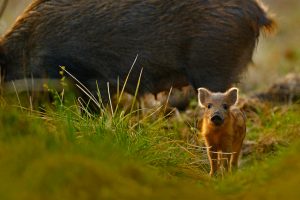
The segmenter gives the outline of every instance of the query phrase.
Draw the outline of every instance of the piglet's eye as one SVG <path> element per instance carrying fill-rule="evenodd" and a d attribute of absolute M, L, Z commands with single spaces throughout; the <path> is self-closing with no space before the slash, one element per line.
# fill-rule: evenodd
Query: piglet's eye
<path fill-rule="evenodd" d="M 226 110 L 228 110 L 229 106 L 227 104 L 223 104 L 223 108 Z"/>
<path fill-rule="evenodd" d="M 210 102 L 207 106 L 208 109 L 212 108 L 212 104 Z"/>

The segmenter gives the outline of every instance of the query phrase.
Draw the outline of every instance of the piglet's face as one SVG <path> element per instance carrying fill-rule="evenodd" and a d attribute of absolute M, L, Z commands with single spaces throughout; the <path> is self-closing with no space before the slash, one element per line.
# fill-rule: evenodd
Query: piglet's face
<path fill-rule="evenodd" d="M 224 93 L 217 92 L 217 93 L 212 92 L 207 89 L 203 88 L 199 88 L 198 91 L 198 100 L 199 104 L 201 107 L 205 108 L 204 118 L 212 125 L 218 127 L 223 125 L 229 117 L 230 107 L 236 104 L 238 99 L 238 89 L 233 87 Z"/>

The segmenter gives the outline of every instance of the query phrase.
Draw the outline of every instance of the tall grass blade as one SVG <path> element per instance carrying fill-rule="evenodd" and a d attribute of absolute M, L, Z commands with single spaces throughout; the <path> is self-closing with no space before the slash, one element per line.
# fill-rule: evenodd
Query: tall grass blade
<path fill-rule="evenodd" d="M 137 54 L 131 67 L 125 79 L 120 95 L 118 97 L 116 106 L 115 110 L 115 114 L 118 110 L 118 108 L 122 98 L 123 94 L 125 90 L 125 88 L 127 84 L 129 78 L 134 66 L 135 66 L 135 62 L 136 63 L 138 58 L 138 54 Z"/>
<path fill-rule="evenodd" d="M 114 116 L 114 111 L 112 102 L 111 97 L 110 89 L 109 82 L 107 82 L 107 89 L 109 101 L 111 112 L 112 116 Z"/>
<path fill-rule="evenodd" d="M 17 98 L 19 105 L 21 109 L 22 112 L 23 110 L 23 108 L 19 97 L 17 89 L 15 85 L 14 81 L 12 81 L 12 84 L 14 88 Z"/>
<path fill-rule="evenodd" d="M 137 98 L 140 85 L 141 81 L 142 74 L 143 72 L 143 67 L 140 72 L 140 73 L 137 84 L 133 100 L 131 107 L 130 112 L 133 112 L 133 109 Z"/>

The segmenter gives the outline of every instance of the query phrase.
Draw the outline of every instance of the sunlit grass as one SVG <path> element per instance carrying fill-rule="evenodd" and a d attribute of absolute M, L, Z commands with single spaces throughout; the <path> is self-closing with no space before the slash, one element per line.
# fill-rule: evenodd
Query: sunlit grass
<path fill-rule="evenodd" d="M 294 158 L 298 152 L 300 105 L 270 107 L 268 113 L 258 113 L 261 124 L 255 129 L 250 129 L 247 138 L 258 141 L 258 145 L 263 145 L 264 138 L 274 138 L 279 142 L 275 144 L 276 148 L 271 148 L 269 152 L 259 151 L 258 147 L 250 156 L 250 161 L 246 162 L 236 174 L 226 176 L 222 179 L 210 179 L 205 170 L 198 165 L 191 164 L 197 159 L 191 154 L 198 154 L 189 149 L 187 144 L 180 137 L 183 125 L 170 125 L 176 121 L 161 116 L 146 119 L 133 113 L 122 113 L 122 109 L 114 115 L 107 113 L 88 115 L 83 115 L 76 105 L 64 105 L 56 104 L 52 109 L 48 108 L 45 112 L 37 112 L 16 108 L 6 105 L 2 106 L 0 110 L 0 177 L 0 199 L 55 199 L 59 198 L 68 199 L 106 198 L 111 199 L 137 199 L 141 197 L 155 197 L 159 199 L 169 199 L 175 196 L 180 199 L 197 195 L 213 198 L 222 198 L 222 196 L 249 196 L 256 197 L 256 193 L 248 194 L 248 190 L 252 190 L 267 185 L 271 191 L 272 187 L 267 183 L 275 181 L 277 191 L 279 182 L 276 177 L 280 170 L 284 171 L 281 176 L 286 177 L 298 170 L 298 161 Z M 254 123 L 250 121 L 247 126 L 256 127 Z M 286 165 L 294 166 L 288 169 Z M 16 194 L 14 188 L 19 188 Z M 284 189 L 289 192 L 289 187 Z"/>

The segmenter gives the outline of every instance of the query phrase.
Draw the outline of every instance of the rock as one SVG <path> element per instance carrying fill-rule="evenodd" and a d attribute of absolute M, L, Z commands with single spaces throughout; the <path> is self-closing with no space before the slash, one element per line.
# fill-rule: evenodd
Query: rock
<path fill-rule="evenodd" d="M 290 103 L 295 102 L 300 100 L 300 74 L 295 73 L 291 73 L 280 79 L 273 84 L 266 92 L 259 93 L 254 96 L 258 98 L 261 100 L 273 101 L 286 103 Z"/>

